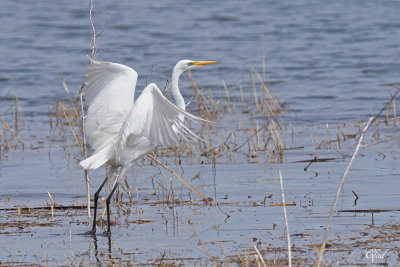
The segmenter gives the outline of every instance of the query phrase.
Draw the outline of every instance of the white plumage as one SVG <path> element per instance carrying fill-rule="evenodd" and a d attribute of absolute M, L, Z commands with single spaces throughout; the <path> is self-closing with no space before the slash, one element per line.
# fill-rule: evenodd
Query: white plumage
<path fill-rule="evenodd" d="M 164 96 L 156 84 L 152 83 L 147 86 L 134 103 L 134 97 L 137 74 L 134 70 L 124 65 L 115 63 L 92 60 L 87 72 L 83 92 L 88 107 L 87 116 L 85 120 L 84 129 L 89 144 L 95 151 L 92 156 L 84 160 L 79 164 L 86 169 L 95 169 L 106 163 L 116 166 L 128 166 L 133 162 L 150 152 L 160 145 L 170 146 L 179 141 L 179 134 L 185 138 L 196 138 L 197 136 L 184 125 L 180 118 L 182 116 L 195 121 L 203 120 L 190 114 L 172 103 Z"/>
<path fill-rule="evenodd" d="M 95 195 L 95 215 L 96 213 L 98 195 L 108 178 L 121 166 L 119 177 L 125 175 L 126 169 L 135 161 L 141 158 L 159 146 L 172 146 L 174 142 L 179 142 L 180 137 L 187 139 L 199 139 L 184 123 L 184 118 L 199 122 L 203 120 L 185 111 L 185 104 L 178 87 L 179 76 L 185 71 L 202 65 L 215 64 L 215 61 L 200 61 L 182 60 L 177 63 L 173 71 L 171 81 L 171 92 L 176 102 L 176 105 L 169 101 L 162 93 L 155 83 L 151 83 L 145 88 L 136 101 L 134 101 L 135 89 L 138 75 L 133 69 L 122 64 L 100 61 L 92 59 L 87 71 L 82 92 L 88 107 L 84 125 L 84 131 L 87 137 L 88 143 L 94 150 L 94 154 L 79 163 L 86 170 L 98 168 L 107 163 L 111 166 L 110 171 Z M 112 191 L 107 200 L 107 206 L 109 210 L 109 200 L 118 184 L 118 177 Z M 95 221 L 92 229 L 89 233 L 94 234 L 96 230 Z M 110 224 L 108 224 L 108 234 L 110 231 Z"/>

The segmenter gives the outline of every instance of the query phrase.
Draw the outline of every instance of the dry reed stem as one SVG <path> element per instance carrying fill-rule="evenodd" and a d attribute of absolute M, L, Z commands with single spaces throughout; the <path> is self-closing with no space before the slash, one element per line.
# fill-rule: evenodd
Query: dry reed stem
<path fill-rule="evenodd" d="M 242 113 L 248 112 L 245 110 L 244 99 L 242 86 L 239 87 L 240 93 L 241 103 L 242 109 Z"/>
<path fill-rule="evenodd" d="M 265 41 L 264 43 L 264 32 L 262 35 L 262 65 L 263 75 L 262 79 L 263 77 L 263 81 L 265 84 L 266 80 L 266 61 L 264 45 Z"/>
<path fill-rule="evenodd" d="M 259 258 L 262 264 L 262 266 L 266 267 L 267 266 L 261 254 L 255 245 L 253 247 L 257 254 L 256 255 L 256 260 L 258 264 L 259 267 L 260 265 L 258 261 Z"/>
<path fill-rule="evenodd" d="M 53 207 L 56 207 L 56 203 L 54 199 L 49 191 L 47 191 L 47 193 L 49 197 L 50 201 L 51 200 Z"/>
<path fill-rule="evenodd" d="M 81 149 L 80 145 L 81 143 L 76 132 L 75 132 L 74 128 L 71 123 L 69 119 L 68 120 L 68 116 L 64 106 L 62 107 L 65 118 L 66 119 L 69 126 L 73 135 L 77 145 L 80 149 L 81 154 L 84 152 Z"/>
<path fill-rule="evenodd" d="M 251 71 L 250 74 L 250 89 L 253 89 L 253 93 L 254 101 L 256 105 L 257 112 L 261 112 L 260 111 L 258 100 L 257 91 L 254 81 L 253 77 L 253 73 Z"/>
<path fill-rule="evenodd" d="M 260 75 L 250 63 L 251 71 L 251 72 L 255 74 L 260 83 L 264 93 L 267 95 L 267 100 L 269 101 L 265 101 L 264 104 L 273 119 L 279 124 L 279 120 L 275 117 L 282 112 L 282 105 L 279 100 L 268 88 L 263 81 L 262 77 Z"/>
<path fill-rule="evenodd" d="M 87 198 L 86 197 L 87 207 L 87 211 L 88 217 L 90 220 L 91 216 L 91 204 L 90 206 L 91 198 L 90 179 L 89 175 L 89 171 L 85 169 L 84 171 L 84 175 L 86 188 Z M 82 129 L 83 137 L 83 141 L 82 145 L 83 149 L 83 155 L 86 159 L 87 157 L 87 147 L 86 136 L 83 129 L 82 127 Z M 83 127 L 84 123 L 84 116 L 85 116 L 83 104 L 83 96 L 81 92 L 80 95 L 80 102 L 82 118 L 81 117 L 82 122 L 82 126 Z"/>
<path fill-rule="evenodd" d="M 226 84 L 224 80 L 222 80 L 222 83 L 226 94 L 227 100 L 228 101 L 230 102 L 231 101 L 231 97 L 230 96 L 229 91 Z"/>
<path fill-rule="evenodd" d="M 254 143 L 256 151 L 260 150 L 260 146 L 259 127 L 258 122 L 255 120 L 254 119 L 255 124 L 255 128 L 253 128 L 253 132 L 255 133 L 254 138 L 255 136 L 254 140 Z"/>
<path fill-rule="evenodd" d="M 202 113 L 200 112 L 204 110 L 202 109 L 204 105 L 203 105 L 202 101 L 199 96 L 199 90 L 196 83 L 195 82 L 192 75 L 190 70 L 189 69 L 188 74 L 189 78 L 191 82 L 194 93 L 195 101 L 197 105 L 199 113 Z"/>
<path fill-rule="evenodd" d="M 385 117 L 385 123 L 387 123 L 389 119 L 389 115 L 391 108 L 391 104 L 392 106 L 393 100 L 388 106 L 386 110 Z"/>
<path fill-rule="evenodd" d="M 24 150 L 24 142 L 23 138 L 21 134 L 19 134 L 20 130 L 24 127 L 25 123 L 21 106 L 20 105 L 18 97 L 15 93 L 12 93 L 13 103 L 13 108 L 11 108 L 12 118 L 12 122 L 8 123 L 5 116 L 5 112 L 1 112 L 1 116 L 2 122 L 1 121 L 0 140 L 0 150 L 5 152 L 10 150 L 11 148 L 15 150 L 20 147 Z M 11 89 L 6 95 L 10 93 Z"/>
<path fill-rule="evenodd" d="M 272 127 L 271 130 L 272 137 L 275 147 L 278 152 L 280 156 L 283 156 L 283 147 L 282 140 L 279 133 L 277 126 L 274 121 L 275 120 L 271 120 Z"/>
<path fill-rule="evenodd" d="M 4 148 L 8 145 L 7 144 L 4 134 L 3 136 L 3 131 L 0 131 L 0 140 L 1 138 L 0 146 L 0 150 L 4 150 L 2 149 Z"/>
<path fill-rule="evenodd" d="M 14 130 L 15 128 L 17 135 L 19 131 L 19 124 L 20 126 L 20 123 L 23 128 L 25 124 L 24 116 L 23 115 L 22 108 L 21 108 L 18 96 L 14 93 L 13 92 L 14 110 L 13 109 L 14 117 Z M 18 122 L 20 121 L 21 123 Z"/>
<path fill-rule="evenodd" d="M 6 121 L 5 119 L 4 112 L 2 114 L 2 121 L 3 131 L 3 135 L 6 136 L 6 132 L 8 131 L 10 133 L 14 140 L 14 144 L 17 141 L 16 136 L 14 131 L 9 125 Z M 7 143 L 8 145 L 8 140 Z"/>
<path fill-rule="evenodd" d="M 279 170 L 279 175 L 281 191 L 282 200 L 283 206 L 282 204 L 284 215 L 285 224 L 286 230 L 286 235 L 288 251 L 288 262 L 289 260 L 288 266 L 290 267 L 292 266 L 291 259 L 292 259 L 291 254 L 291 245 L 289 229 L 287 217 L 286 207 L 286 203 L 284 193 L 283 182 L 281 170 Z"/>

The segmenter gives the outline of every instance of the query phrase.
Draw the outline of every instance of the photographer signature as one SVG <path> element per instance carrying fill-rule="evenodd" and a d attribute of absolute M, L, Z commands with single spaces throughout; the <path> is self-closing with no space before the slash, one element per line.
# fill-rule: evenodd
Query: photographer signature
<path fill-rule="evenodd" d="M 384 249 L 386 250 L 373 248 L 371 249 L 365 249 L 365 255 L 367 259 L 371 259 L 372 264 L 376 259 L 382 259 L 386 256 L 385 255 L 389 249 Z"/>

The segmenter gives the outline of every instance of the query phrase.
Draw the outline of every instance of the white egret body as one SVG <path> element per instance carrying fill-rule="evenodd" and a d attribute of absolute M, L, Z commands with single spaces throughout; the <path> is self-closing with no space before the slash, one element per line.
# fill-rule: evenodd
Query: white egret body
<path fill-rule="evenodd" d="M 162 93 L 155 83 L 151 83 L 145 88 L 136 101 L 134 101 L 135 88 L 138 75 L 133 69 L 121 64 L 92 60 L 88 67 L 82 92 L 88 106 L 87 115 L 84 125 L 84 131 L 87 136 L 88 143 L 94 150 L 94 154 L 79 163 L 86 170 L 98 168 L 108 163 L 111 167 L 105 179 L 95 194 L 95 203 L 93 227 L 89 234 L 96 234 L 96 213 L 98 196 L 106 181 L 121 167 L 119 174 L 107 199 L 108 234 L 110 234 L 110 221 L 109 206 L 110 200 L 118 184 L 118 178 L 124 176 L 128 167 L 135 161 L 141 158 L 159 146 L 169 146 L 179 141 L 180 136 L 186 139 L 194 139 L 199 138 L 188 128 L 183 123 L 185 118 L 195 121 L 203 120 L 185 111 L 185 103 L 178 86 L 179 77 L 184 72 L 202 65 L 215 64 L 215 61 L 202 61 L 182 60 L 177 63 L 172 72 L 171 87 L 171 92 L 176 102 L 176 105 L 169 101 Z"/>

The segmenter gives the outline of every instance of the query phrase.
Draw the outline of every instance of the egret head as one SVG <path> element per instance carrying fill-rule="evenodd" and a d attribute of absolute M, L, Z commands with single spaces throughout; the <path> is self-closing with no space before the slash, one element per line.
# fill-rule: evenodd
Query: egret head
<path fill-rule="evenodd" d="M 214 61 L 196 61 L 190 60 L 184 59 L 186 60 L 181 60 L 175 65 L 174 70 L 176 70 L 182 72 L 200 67 L 204 65 L 216 64 L 218 62 Z"/>

